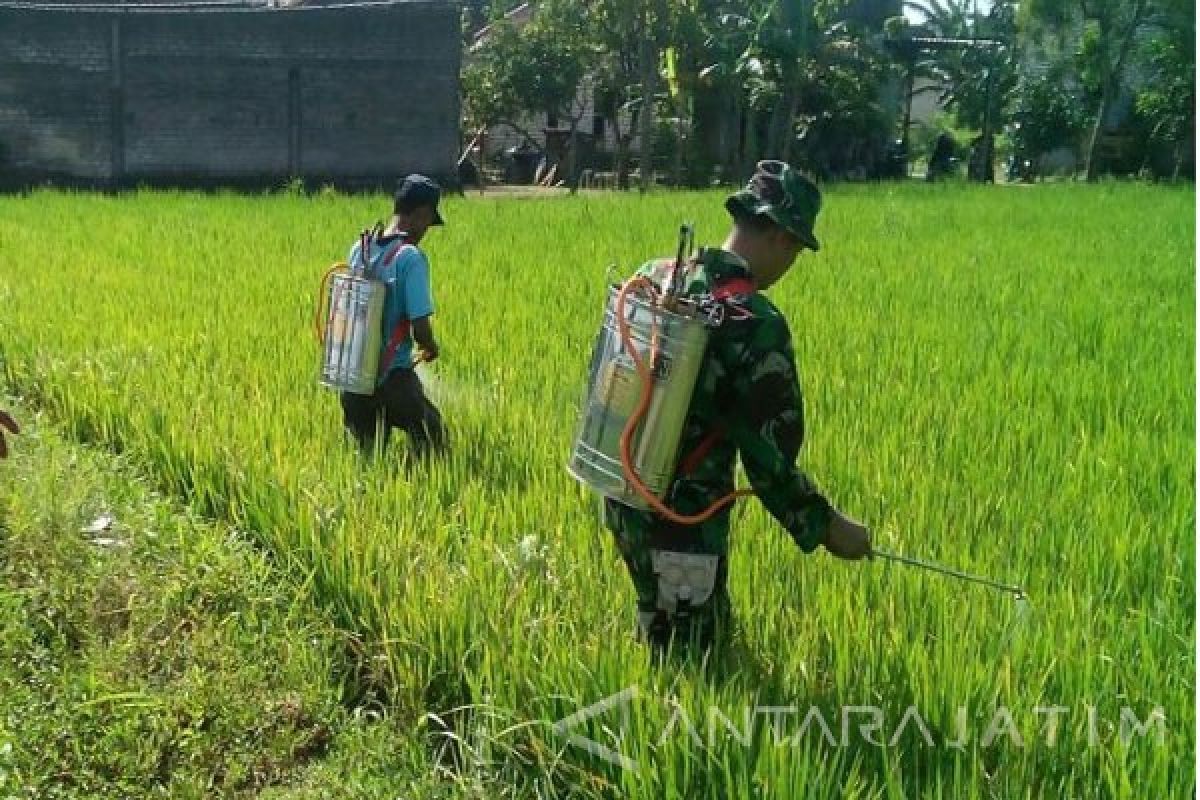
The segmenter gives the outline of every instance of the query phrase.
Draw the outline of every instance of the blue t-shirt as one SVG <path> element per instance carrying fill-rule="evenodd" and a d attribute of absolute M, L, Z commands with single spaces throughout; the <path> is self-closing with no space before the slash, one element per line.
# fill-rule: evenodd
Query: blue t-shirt
<path fill-rule="evenodd" d="M 431 289 L 428 258 L 414 245 L 404 244 L 393 258 L 384 261 L 400 242 L 399 237 L 392 236 L 373 241 L 370 249 L 368 274 L 387 285 L 380 359 L 385 356 L 388 343 L 396 327 L 405 320 L 414 320 L 431 315 L 434 311 Z M 398 346 L 390 365 L 380 364 L 380 384 L 393 369 L 412 367 L 413 338 L 411 334 Z M 353 267 L 358 266 L 360 245 L 356 243 L 350 250 L 347 262 Z"/>

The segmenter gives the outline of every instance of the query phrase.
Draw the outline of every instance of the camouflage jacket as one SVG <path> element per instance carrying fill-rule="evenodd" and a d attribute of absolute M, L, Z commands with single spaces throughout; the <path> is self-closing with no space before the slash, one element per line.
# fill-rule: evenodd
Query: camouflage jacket
<path fill-rule="evenodd" d="M 803 402 L 795 363 L 790 331 L 783 315 L 762 293 L 750 291 L 728 297 L 724 322 L 712 332 L 686 419 L 675 474 L 665 498 L 667 505 L 680 514 L 697 514 L 734 489 L 735 458 L 740 455 L 747 477 L 758 498 L 805 552 L 813 551 L 824 537 L 831 511 L 829 504 L 795 463 L 804 438 Z M 680 526 L 656 515 L 609 501 L 606 505 L 606 522 L 614 532 L 658 548 L 728 553 L 729 507 L 698 526 Z M 743 258 L 719 249 L 702 249 L 684 292 L 692 296 L 708 295 L 725 282 L 752 278 Z M 661 286 L 672 261 L 656 259 L 638 270 Z"/>

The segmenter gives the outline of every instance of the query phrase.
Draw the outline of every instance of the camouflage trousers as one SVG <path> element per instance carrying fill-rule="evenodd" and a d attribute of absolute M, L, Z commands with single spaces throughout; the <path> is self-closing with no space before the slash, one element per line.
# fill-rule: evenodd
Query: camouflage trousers
<path fill-rule="evenodd" d="M 728 514 L 722 514 L 700 526 L 681 526 L 610 500 L 605 500 L 605 524 L 611 530 L 618 550 L 627 569 L 637 596 L 637 615 L 639 632 L 651 645 L 664 646 L 673 638 L 680 644 L 705 647 L 717 642 L 731 622 L 731 607 L 728 591 Z M 710 563 L 715 571 L 710 595 L 696 599 L 663 595 L 664 573 L 677 564 L 695 564 Z M 694 559 L 706 555 L 711 559 Z"/>

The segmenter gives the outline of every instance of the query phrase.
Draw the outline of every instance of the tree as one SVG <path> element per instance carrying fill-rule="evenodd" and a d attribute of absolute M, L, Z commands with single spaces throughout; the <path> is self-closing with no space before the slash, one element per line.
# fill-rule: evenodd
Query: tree
<path fill-rule="evenodd" d="M 1053 73 L 1045 76 L 1023 76 L 1015 91 L 1017 99 L 1013 112 L 1014 142 L 1018 158 L 1034 157 L 1062 146 L 1074 146 L 1087 124 L 1080 95 L 1067 89 L 1061 75 Z"/>
<path fill-rule="evenodd" d="M 812 57 L 813 3 L 809 0 L 776 0 L 767 7 L 756 41 L 760 54 L 769 66 L 768 72 L 775 85 L 767 87 L 773 100 L 764 155 L 770 158 L 788 159 L 795 136 L 794 126 L 801 89 L 802 76 Z"/>
<path fill-rule="evenodd" d="M 640 188 L 644 191 L 651 187 L 653 179 L 652 150 L 656 99 L 662 54 L 670 35 L 672 0 L 582 0 L 583 9 L 576 7 L 576 15 L 581 11 L 586 27 L 585 36 L 605 62 L 598 71 L 602 78 L 604 93 L 611 104 L 616 102 L 613 98 L 628 97 L 621 107 L 637 109 Z"/>
<path fill-rule="evenodd" d="M 517 124 L 524 105 L 521 86 L 527 81 L 520 68 L 524 58 L 524 44 L 518 31 L 509 21 L 502 21 L 494 24 L 487 37 L 471 55 L 462 72 L 463 111 L 470 129 L 478 129 L 500 124 L 510 124 L 528 138 L 529 134 Z"/>
<path fill-rule="evenodd" d="M 931 80 L 931 90 L 938 92 L 940 104 L 953 114 L 956 122 L 960 127 L 993 130 L 1004 124 L 999 118 L 1017 82 L 1016 7 L 1013 0 L 997 0 L 986 13 L 977 13 L 975 0 L 907 0 L 904 5 L 924 16 L 921 24 L 904 32 L 910 43 L 913 36 L 948 40 L 944 45 L 913 49 L 909 55 L 912 71 Z"/>
<path fill-rule="evenodd" d="M 1000 130 L 1008 122 L 1018 80 L 1020 53 L 1018 45 L 1015 2 L 1011 0 L 997 0 L 986 14 L 975 17 L 972 26 L 972 35 L 991 41 L 988 45 L 966 49 L 962 55 L 962 73 L 950 106 L 960 126 L 977 129 Z"/>
<path fill-rule="evenodd" d="M 706 14 L 710 11 L 703 0 L 681 0 L 673 4 L 669 22 L 670 42 L 664 53 L 664 67 L 665 91 L 662 97 L 673 139 L 671 179 L 672 185 L 679 186 L 685 184 L 685 162 L 690 154 L 693 158 L 698 152 L 695 147 L 696 101 L 705 84 L 701 77 L 710 60 L 704 46 L 707 35 L 704 23 Z M 705 172 L 700 183 L 705 184 L 710 176 Z M 692 178 L 702 177 L 693 171 Z M 692 167 L 702 166 L 694 161 Z"/>
<path fill-rule="evenodd" d="M 883 87 L 896 80 L 896 66 L 886 51 L 882 34 L 866 23 L 855 19 L 837 19 L 845 14 L 838 5 L 818 6 L 816 21 L 819 26 L 813 40 L 812 54 L 802 75 L 797 118 L 802 152 L 798 160 L 809 170 L 825 177 L 847 176 L 880 177 L 888 172 L 887 160 L 895 121 L 892 112 L 883 102 Z"/>
<path fill-rule="evenodd" d="M 855 5 L 844 0 L 759 0 L 724 10 L 710 22 L 709 49 L 716 57 L 702 74 L 712 83 L 737 91 L 746 117 L 742 172 L 748 172 L 752 162 L 762 156 L 789 160 L 797 140 L 797 125 L 808 135 L 830 127 L 830 115 L 846 111 L 850 125 L 860 130 L 884 127 L 878 102 L 881 85 L 891 70 L 879 46 L 879 32 L 860 20 Z M 758 146 L 759 115 L 766 115 L 764 145 Z M 850 94 L 842 96 L 826 90 L 831 82 Z"/>
<path fill-rule="evenodd" d="M 787 159 L 795 137 L 794 130 L 803 73 L 811 53 L 809 38 L 813 25 L 813 3 L 809 0 L 766 0 L 744 5 L 740 11 L 729 10 L 718 15 L 710 29 L 710 38 L 720 43 L 714 50 L 723 57 L 705 70 L 705 74 L 722 78 L 742 89 L 746 95 L 745 106 L 748 112 L 746 158 L 751 161 L 760 155 L 755 139 L 756 129 L 755 112 L 770 112 L 766 141 L 761 153 L 765 157 Z M 742 171 L 747 171 L 749 164 L 742 164 Z"/>
<path fill-rule="evenodd" d="M 699 68 L 698 77 L 700 83 L 723 98 L 720 162 L 726 176 L 746 172 L 747 163 L 757 157 L 752 135 L 756 127 L 753 118 L 754 91 L 751 86 L 757 86 L 763 75 L 763 64 L 754 47 L 760 24 L 753 11 L 738 4 L 721 2 L 711 7 L 698 17 L 703 39 L 704 65 Z M 743 126 L 748 135 L 743 148 Z M 747 111 L 752 117 L 746 125 Z"/>
<path fill-rule="evenodd" d="M 1088 181 L 1095 181 L 1099 175 L 1098 146 L 1106 118 L 1122 84 L 1137 34 L 1157 10 L 1159 0 L 1031 0 L 1026 8 L 1031 22 L 1059 29 L 1074 26 L 1082 30 L 1079 53 L 1084 81 L 1096 89 L 1099 98 L 1086 151 L 1086 172 Z"/>
<path fill-rule="evenodd" d="M 1136 97 L 1136 109 L 1152 124 L 1151 139 L 1168 143 L 1174 148 L 1172 180 L 1177 180 L 1194 142 L 1195 128 L 1195 6 L 1189 1 L 1175 0 L 1165 11 L 1166 23 L 1146 45 L 1143 54 L 1147 67 L 1147 82 Z"/>
<path fill-rule="evenodd" d="M 578 129 L 584 110 L 579 94 L 588 59 L 588 44 L 577 22 L 577 11 L 569 0 L 548 0 L 539 6 L 535 16 L 522 33 L 527 49 L 527 57 L 533 72 L 528 88 L 531 109 L 566 118 L 569 126 L 566 174 L 572 193 L 578 187 Z"/>
<path fill-rule="evenodd" d="M 534 19 L 519 31 L 509 20 L 496 21 L 463 70 L 462 82 L 465 114 L 471 128 L 481 128 L 506 123 L 531 142 L 533 137 L 520 123 L 524 114 L 540 112 L 561 116 L 570 121 L 570 135 L 566 171 L 571 180 L 575 179 L 576 135 L 583 108 L 578 101 L 579 88 L 585 69 L 585 43 L 574 20 L 574 13 L 563 0 L 542 5 Z"/>

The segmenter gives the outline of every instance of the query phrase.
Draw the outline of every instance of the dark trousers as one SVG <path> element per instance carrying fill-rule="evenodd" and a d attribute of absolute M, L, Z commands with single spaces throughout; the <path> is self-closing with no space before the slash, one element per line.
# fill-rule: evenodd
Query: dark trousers
<path fill-rule="evenodd" d="M 410 445 L 416 455 L 423 456 L 431 451 L 441 451 L 445 445 L 445 433 L 440 412 L 426 396 L 416 372 L 411 369 L 400 368 L 392 371 L 383 384 L 371 396 L 343 392 L 340 396 L 345 428 L 354 437 L 362 451 L 367 454 L 373 453 L 378 442 L 381 449 L 386 447 L 392 428 L 400 428 L 407 433 Z"/>

